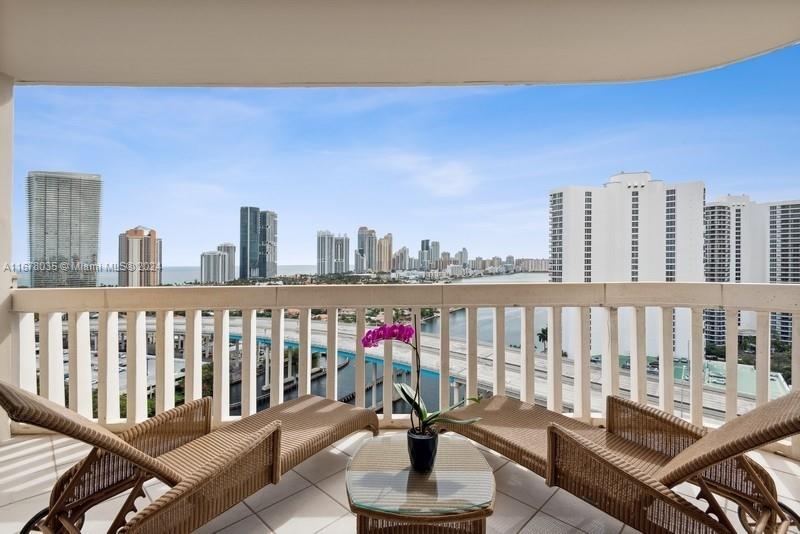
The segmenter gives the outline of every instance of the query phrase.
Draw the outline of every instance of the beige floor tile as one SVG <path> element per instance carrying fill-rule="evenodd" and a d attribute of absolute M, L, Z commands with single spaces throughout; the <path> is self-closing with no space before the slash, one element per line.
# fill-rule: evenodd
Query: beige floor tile
<path fill-rule="evenodd" d="M 332 446 L 350 456 L 354 455 L 356 451 L 360 448 L 364 441 L 372 437 L 373 435 L 371 431 L 359 431 L 333 444 Z"/>
<path fill-rule="evenodd" d="M 542 511 L 558 519 L 582 530 L 593 534 L 608 533 L 618 533 L 622 527 L 622 523 L 616 519 L 595 508 L 587 503 L 563 490 L 558 490 L 543 507 Z"/>
<path fill-rule="evenodd" d="M 159 480 L 156 480 L 155 483 L 150 483 L 145 485 L 143 489 L 150 500 L 154 502 L 155 501 L 171 489 L 168 485 L 164 483 Z"/>
<path fill-rule="evenodd" d="M 252 511 L 243 503 L 238 504 L 210 521 L 195 531 L 195 534 L 212 534 L 222 529 L 253 515 Z"/>
<path fill-rule="evenodd" d="M 479 448 L 479 450 L 483 455 L 487 462 L 490 466 L 495 472 L 509 462 L 507 458 L 496 452 L 489 449 L 483 448 Z"/>
<path fill-rule="evenodd" d="M 85 443 L 63 436 L 53 436 L 53 450 L 56 466 L 59 476 L 73 465 L 87 456 L 91 450 L 91 446 Z"/>
<path fill-rule="evenodd" d="M 244 519 L 225 528 L 219 531 L 219 534 L 269 534 L 273 531 L 267 527 L 260 519 L 257 515 L 250 515 Z"/>
<path fill-rule="evenodd" d="M 487 533 L 492 534 L 505 534 L 513 532 L 516 533 L 531 519 L 536 512 L 535 509 L 501 493 L 497 493 L 495 501 L 495 507 L 493 515 L 487 519 Z"/>
<path fill-rule="evenodd" d="M 564 534 L 581 533 L 578 529 L 554 518 L 540 511 L 520 530 L 520 534 Z"/>
<path fill-rule="evenodd" d="M 259 512 L 261 519 L 278 534 L 295 534 L 311 532 L 315 532 L 329 525 L 349 512 L 327 495 L 317 488 L 312 486 L 281 501 Z"/>
<path fill-rule="evenodd" d="M 773 453 L 758 451 L 753 451 L 747 454 L 763 466 L 773 470 L 779 471 L 800 478 L 800 463 L 785 457 Z"/>
<path fill-rule="evenodd" d="M 53 457 L 51 436 L 16 436 L 8 440 L 4 441 L 0 447 L 0 477 L 2 474 L 3 468 L 8 465 L 14 465 L 20 462 L 31 461 L 38 461 L 45 458 L 49 455 L 52 462 Z"/>
<path fill-rule="evenodd" d="M 105 534 L 122 506 L 129 492 L 95 506 L 87 512 L 85 521 L 81 530 L 82 534 Z M 136 504 L 138 510 L 142 510 L 151 503 L 150 499 L 145 496 L 137 499 Z"/>
<path fill-rule="evenodd" d="M 347 496 L 346 481 L 346 474 L 344 470 L 339 472 L 321 481 L 316 484 L 321 490 L 330 496 L 346 509 L 349 509 L 349 501 Z"/>
<path fill-rule="evenodd" d="M 0 506 L 8 504 L 41 494 L 50 492 L 56 480 L 56 473 L 51 454 L 49 459 L 47 453 L 39 451 L 32 456 L 8 462 L 0 468 Z"/>
<path fill-rule="evenodd" d="M 49 505 L 49 494 L 42 494 L 0 507 L 0 532 L 7 533 L 15 533 L 19 531 L 26 522 L 38 512 Z"/>
<path fill-rule="evenodd" d="M 245 499 L 245 504 L 256 512 L 260 511 L 267 507 L 272 505 L 312 485 L 293 470 L 282 475 L 280 482 L 276 485 L 269 484 L 249 497 Z"/>
<path fill-rule="evenodd" d="M 494 473 L 495 477 L 497 490 L 525 503 L 536 509 L 540 508 L 553 494 L 557 489 L 546 486 L 544 479 L 525 468 L 513 462 L 509 462 Z"/>
<path fill-rule="evenodd" d="M 355 534 L 357 527 L 355 514 L 348 514 L 329 525 L 318 531 L 318 534 Z"/>
<path fill-rule="evenodd" d="M 345 469 L 350 457 L 341 451 L 333 447 L 329 447 L 298 465 L 294 469 L 299 474 L 311 482 L 315 483 L 339 471 Z"/>
<path fill-rule="evenodd" d="M 625 525 L 622 530 L 621 534 L 641 534 L 640 531 L 626 525 Z"/>

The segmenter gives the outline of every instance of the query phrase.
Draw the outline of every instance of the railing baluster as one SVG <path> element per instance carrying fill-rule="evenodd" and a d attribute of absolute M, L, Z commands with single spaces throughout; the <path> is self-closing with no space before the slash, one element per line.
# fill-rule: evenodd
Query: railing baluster
<path fill-rule="evenodd" d="M 478 357 L 477 320 L 478 308 L 474 307 L 466 307 L 467 319 L 467 350 L 466 383 L 466 397 L 475 397 L 478 393 Z"/>
<path fill-rule="evenodd" d="M 704 353 L 705 349 L 703 335 L 703 308 L 691 308 L 691 344 L 690 367 L 690 412 L 691 422 L 699 426 L 703 426 L 703 394 L 704 382 L 703 377 Z"/>
<path fill-rule="evenodd" d="M 326 390 L 326 398 L 338 401 L 338 308 L 332 307 L 327 309 L 327 351 L 326 355 L 327 361 Z"/>
<path fill-rule="evenodd" d="M 547 361 L 548 375 L 547 373 L 548 391 L 547 406 L 549 410 L 555 411 L 561 413 L 563 409 L 562 374 L 562 308 L 559 306 L 553 306 L 549 311 L 548 334 Z"/>
<path fill-rule="evenodd" d="M 119 317 L 117 312 L 100 312 L 98 316 L 98 347 L 97 351 L 98 359 L 98 420 L 100 424 L 119 421 L 120 417 L 119 364 Z"/>
<path fill-rule="evenodd" d="M 218 424 L 228 417 L 230 413 L 229 393 L 230 387 L 230 352 L 229 347 L 230 339 L 229 310 L 214 310 L 214 337 L 213 360 L 213 398 L 212 411 L 214 421 Z"/>
<path fill-rule="evenodd" d="M 493 392 L 496 395 L 505 395 L 506 389 L 506 360 L 505 356 L 506 352 L 505 347 L 505 307 L 499 306 L 494 308 L 494 351 L 495 355 L 493 369 L 494 369 Z"/>
<path fill-rule="evenodd" d="M 382 388 L 383 396 L 383 423 L 388 424 L 392 422 L 393 408 L 393 395 L 394 391 L 393 380 L 393 343 L 384 341 L 383 346 L 384 357 L 383 372 L 384 379 Z M 393 308 L 387 306 L 384 310 L 384 322 L 389 318 L 393 317 Z"/>
<path fill-rule="evenodd" d="M 770 351 L 771 353 L 770 316 L 769 312 L 759 311 L 757 315 L 756 348 L 756 405 L 759 406 L 769 401 Z"/>
<path fill-rule="evenodd" d="M 365 350 L 361 342 L 365 334 L 365 309 L 360 307 L 356 309 L 356 325 L 355 348 L 356 357 L 355 364 L 355 396 L 356 406 L 361 407 L 365 407 L 365 391 L 366 387 L 365 378 Z"/>
<path fill-rule="evenodd" d="M 246 309 L 242 311 L 242 338 L 241 371 L 241 412 L 242 416 L 248 416 L 256 413 L 257 409 L 257 329 L 257 312 L 253 309 Z"/>
<path fill-rule="evenodd" d="M 147 402 L 147 391 L 146 324 L 146 313 L 142 311 L 127 311 L 127 341 L 126 352 L 127 370 L 126 374 L 127 414 L 127 420 L 129 424 L 137 424 L 148 417 Z"/>
<path fill-rule="evenodd" d="M 440 410 L 450 405 L 450 307 L 443 307 L 440 311 L 440 363 L 439 402 Z"/>
<path fill-rule="evenodd" d="M 641 403 L 647 403 L 646 351 L 645 348 L 646 337 L 645 328 L 645 308 L 641 307 L 633 307 L 632 310 L 630 334 L 631 334 L 630 349 L 631 347 L 630 362 L 631 399 Z"/>
<path fill-rule="evenodd" d="M 302 308 L 299 315 L 300 329 L 298 364 L 298 390 L 300 396 L 310 394 L 311 353 L 311 309 Z"/>
<path fill-rule="evenodd" d="M 800 312 L 795 312 L 792 316 L 792 338 L 791 361 L 792 377 L 798 377 L 793 379 L 792 391 L 797 391 L 800 387 Z M 794 435 L 791 439 L 791 451 L 794 459 L 800 459 L 800 435 Z"/>
<path fill-rule="evenodd" d="M 605 329 L 602 330 L 603 334 L 602 355 L 602 396 L 603 394 L 602 410 L 605 415 L 606 407 L 606 400 L 608 396 L 615 396 L 619 394 L 619 344 L 618 321 L 618 310 L 615 306 L 614 307 L 602 308 L 605 321 Z"/>
<path fill-rule="evenodd" d="M 35 327 L 34 312 L 16 313 L 16 319 L 12 333 L 12 339 L 15 344 L 13 348 L 13 354 L 17 357 L 12 359 L 11 365 L 13 366 L 12 374 L 14 382 L 22 389 L 36 394 L 36 368 Z"/>
<path fill-rule="evenodd" d="M 725 341 L 726 369 L 725 392 L 726 420 L 731 420 L 737 417 L 738 411 L 738 316 L 739 310 L 735 309 L 725 309 L 725 324 L 726 332 Z"/>
<path fill-rule="evenodd" d="M 202 310 L 185 310 L 185 337 L 184 344 L 185 374 L 184 385 L 186 402 L 196 400 L 202 397 Z"/>
<path fill-rule="evenodd" d="M 283 308 L 273 308 L 271 311 L 271 332 L 270 365 L 271 370 L 270 377 L 270 407 L 277 406 L 283 402 L 284 392 L 284 364 L 285 360 L 284 339 L 284 331 L 285 325 Z"/>
<path fill-rule="evenodd" d="M 156 413 L 161 413 L 174 407 L 175 397 L 174 354 L 174 311 L 158 311 L 156 315 Z"/>
<path fill-rule="evenodd" d="M 411 317 L 418 317 L 418 325 L 420 330 L 417 337 L 419 338 L 420 346 L 418 347 L 421 354 L 422 350 L 422 321 L 421 308 L 417 307 L 411 307 Z M 410 356 L 411 368 L 411 388 L 417 388 L 416 376 L 418 371 L 417 366 L 416 358 L 414 356 L 413 351 Z M 387 321 L 388 324 L 394 321 Z"/>
<path fill-rule="evenodd" d="M 663 307 L 661 310 L 661 319 L 659 361 L 659 405 L 660 409 L 671 414 L 674 412 L 674 359 L 673 336 L 673 313 L 674 309 L 671 307 Z"/>
<path fill-rule="evenodd" d="M 63 315 L 59 312 L 40 314 L 39 328 L 40 342 L 40 394 L 60 405 L 65 405 L 64 374 L 64 363 L 62 331 Z"/>
<path fill-rule="evenodd" d="M 579 310 L 580 320 L 580 349 L 575 357 L 574 368 L 574 381 L 573 385 L 574 395 L 574 413 L 576 418 L 584 420 L 588 420 L 591 416 L 591 388 L 589 364 L 591 347 L 590 338 L 590 314 L 591 308 L 582 306 Z"/>
<path fill-rule="evenodd" d="M 91 365 L 89 331 L 89 313 L 72 311 L 68 315 L 69 380 L 69 408 L 90 419 L 93 415 L 92 404 Z"/>
<path fill-rule="evenodd" d="M 535 401 L 535 331 L 534 327 L 535 307 L 524 307 L 520 309 L 521 320 L 520 331 L 521 335 L 520 352 L 520 400 L 524 402 L 533 404 Z"/>

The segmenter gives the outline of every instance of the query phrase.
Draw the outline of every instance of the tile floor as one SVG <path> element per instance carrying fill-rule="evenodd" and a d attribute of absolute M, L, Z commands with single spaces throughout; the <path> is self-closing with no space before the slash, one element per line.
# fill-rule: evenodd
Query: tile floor
<path fill-rule="evenodd" d="M 278 485 L 265 487 L 200 529 L 201 533 L 288 533 L 292 534 L 319 533 L 355 533 L 355 518 L 348 510 L 343 473 L 349 458 L 370 434 L 362 432 L 344 439 L 303 463 L 285 475 Z M 564 491 L 546 487 L 543 479 L 492 451 L 480 448 L 495 472 L 497 491 L 495 511 L 486 524 L 489 533 L 568 533 L 575 532 L 627 534 L 635 531 Z M 18 436 L 0 446 L 0 533 L 15 532 L 35 513 L 48 504 L 49 491 L 57 477 L 88 452 L 88 447 L 71 439 L 58 436 Z M 800 512 L 800 464 L 772 454 L 759 452 L 752 455 L 774 475 L 782 499 Z M 84 532 L 104 532 L 119 507 L 121 496 L 92 510 L 87 516 Z M 146 495 L 139 504 L 144 505 L 158 498 L 167 488 L 162 484 L 152 480 L 145 488 Z M 678 490 L 691 499 L 693 487 L 684 484 Z M 732 505 L 729 514 L 736 516 Z"/>

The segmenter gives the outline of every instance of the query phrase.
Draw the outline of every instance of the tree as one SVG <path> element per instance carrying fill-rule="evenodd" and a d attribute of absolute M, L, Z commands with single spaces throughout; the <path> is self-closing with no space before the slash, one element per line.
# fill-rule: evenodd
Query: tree
<path fill-rule="evenodd" d="M 548 327 L 544 327 L 538 332 L 537 337 L 539 342 L 543 344 L 545 352 L 547 350 L 548 336 Z"/>

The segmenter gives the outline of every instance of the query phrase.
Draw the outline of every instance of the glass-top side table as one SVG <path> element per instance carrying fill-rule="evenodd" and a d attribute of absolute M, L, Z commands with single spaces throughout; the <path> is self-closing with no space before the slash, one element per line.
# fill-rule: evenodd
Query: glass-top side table
<path fill-rule="evenodd" d="M 389 531 L 396 533 L 410 532 L 419 533 L 485 533 L 485 520 L 493 511 L 495 488 L 494 474 L 479 450 L 466 439 L 440 434 L 436 461 L 433 470 L 427 474 L 416 473 L 411 469 L 408 457 L 406 435 L 402 434 L 378 437 L 367 440 L 350 461 L 346 473 L 347 491 L 351 509 L 357 516 L 359 534 Z"/>

